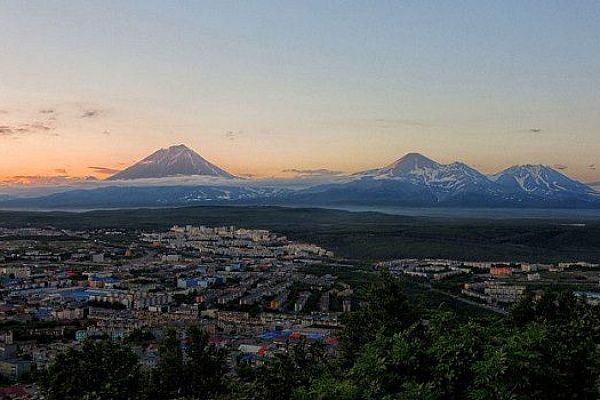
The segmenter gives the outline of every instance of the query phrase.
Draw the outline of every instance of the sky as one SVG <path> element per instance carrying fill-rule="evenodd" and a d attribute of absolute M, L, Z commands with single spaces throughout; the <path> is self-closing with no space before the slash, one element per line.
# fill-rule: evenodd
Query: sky
<path fill-rule="evenodd" d="M 409 152 L 420 152 L 440 162 L 464 161 L 488 174 L 516 164 L 547 164 L 587 183 L 600 180 L 600 1 L 486 1 L 322 1 L 144 1 L 106 0 L 98 1 L 0 0 L 0 180 L 88 176 L 105 177 L 163 147 L 183 142 L 210 161 L 235 174 L 266 177 L 283 175 L 283 171 L 317 169 L 353 172 L 385 165 Z"/>

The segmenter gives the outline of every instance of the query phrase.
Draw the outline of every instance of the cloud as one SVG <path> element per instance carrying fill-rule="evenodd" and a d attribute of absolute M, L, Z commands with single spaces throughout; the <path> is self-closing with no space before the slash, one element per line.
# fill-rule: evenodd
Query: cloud
<path fill-rule="evenodd" d="M 243 131 L 239 130 L 240 131 L 228 131 L 225 133 L 225 137 L 229 140 L 233 141 L 239 136 L 243 134 Z"/>
<path fill-rule="evenodd" d="M 63 168 L 58 168 L 53 171 L 56 173 L 62 175 L 67 175 L 67 170 Z"/>
<path fill-rule="evenodd" d="M 45 134 L 51 136 L 60 136 L 56 133 L 51 131 L 55 129 L 53 126 L 39 122 L 35 122 L 26 124 L 6 125 L 0 125 L 0 137 L 18 137 L 23 135 L 32 134 Z"/>
<path fill-rule="evenodd" d="M 4 125 L 0 125 L 0 136 L 8 136 L 14 134 L 14 129 L 8 126 Z"/>
<path fill-rule="evenodd" d="M 90 109 L 83 111 L 79 118 L 85 119 L 94 118 L 101 116 L 99 115 L 102 115 L 103 111 L 98 109 Z"/>
<path fill-rule="evenodd" d="M 540 128 L 531 128 L 527 130 L 530 132 L 533 133 L 541 133 L 544 131 Z"/>
<path fill-rule="evenodd" d="M 37 130 L 46 131 L 53 130 L 54 128 L 48 125 L 44 124 L 40 122 L 35 122 L 35 123 L 23 125 L 23 126 L 32 130 Z"/>
<path fill-rule="evenodd" d="M 295 174 L 301 176 L 335 176 L 343 174 L 343 171 L 332 170 L 321 168 L 323 169 L 286 169 L 281 171 L 284 173 L 288 173 Z"/>
<path fill-rule="evenodd" d="M 61 185 L 85 182 L 92 180 L 96 180 L 96 178 L 91 176 L 85 177 L 72 177 L 65 175 L 51 175 L 47 176 L 39 175 L 19 175 L 5 178 L 1 182 L 6 184 L 20 186 L 44 186 Z"/>
<path fill-rule="evenodd" d="M 120 171 L 121 170 L 107 167 L 105 167 L 91 166 L 87 168 L 90 169 L 99 174 L 110 175 L 114 174 Z"/>

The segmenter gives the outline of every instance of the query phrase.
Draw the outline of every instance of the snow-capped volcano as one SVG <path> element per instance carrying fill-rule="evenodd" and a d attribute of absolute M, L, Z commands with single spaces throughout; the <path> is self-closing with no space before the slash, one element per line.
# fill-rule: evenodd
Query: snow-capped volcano
<path fill-rule="evenodd" d="M 439 206 L 467 207 L 594 207 L 600 204 L 600 195 L 591 188 L 571 179 L 548 167 L 536 166 L 514 167 L 493 176 L 488 176 L 461 162 L 442 164 L 416 153 L 410 153 L 391 164 L 381 168 L 361 172 L 353 175 L 353 180 L 347 183 L 324 185 L 299 193 L 297 197 L 303 202 L 334 203 Z"/>
<path fill-rule="evenodd" d="M 226 178 L 234 178 L 234 176 L 226 171 L 209 162 L 185 145 L 181 144 L 164 149 L 161 149 L 133 165 L 119 172 L 106 180 L 126 180 L 148 178 L 160 178 L 182 176 L 204 176 Z"/>
<path fill-rule="evenodd" d="M 391 164 L 382 168 L 366 171 L 355 176 L 369 177 L 375 179 L 390 179 L 409 182 L 413 184 L 426 187 L 436 192 L 439 196 L 443 197 L 447 194 L 471 190 L 490 192 L 499 191 L 495 184 L 488 179 L 485 175 L 465 164 L 460 162 L 454 162 L 450 164 L 441 164 L 417 153 L 410 153 Z"/>
<path fill-rule="evenodd" d="M 490 176 L 490 180 L 494 181 L 506 189 L 513 192 L 523 192 L 533 196 L 548 197 L 566 196 L 577 197 L 587 196 L 597 194 L 591 187 L 576 181 L 557 171 L 549 167 L 541 165 L 524 165 L 522 166 L 513 166 L 497 174 Z"/>

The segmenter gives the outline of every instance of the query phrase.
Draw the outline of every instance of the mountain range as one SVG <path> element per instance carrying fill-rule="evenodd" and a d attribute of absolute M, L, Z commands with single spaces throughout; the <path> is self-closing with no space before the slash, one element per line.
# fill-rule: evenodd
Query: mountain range
<path fill-rule="evenodd" d="M 299 188 L 284 184 L 253 182 L 241 179 L 209 162 L 183 144 L 158 151 L 107 179 L 106 185 L 93 189 L 72 190 L 41 197 L 0 200 L 0 208 L 79 208 L 158 207 L 209 204 L 240 204 L 338 206 L 344 205 L 422 207 L 590 208 L 600 208 L 600 194 L 590 187 L 574 180 L 550 167 L 539 165 L 514 166 L 496 174 L 488 176 L 461 162 L 442 164 L 417 153 L 410 153 L 386 166 L 349 175 L 330 183 Z M 178 185 L 162 185 L 168 178 L 191 176 L 215 179 L 219 182 Z M 153 180 L 151 185 L 139 184 L 149 179 Z"/>
<path fill-rule="evenodd" d="M 574 180 L 549 167 L 540 165 L 528 165 L 511 167 L 495 175 L 487 176 L 463 163 L 440 164 L 420 154 L 410 153 L 393 163 L 382 168 L 361 172 L 353 175 L 354 179 L 347 183 L 316 186 L 292 196 L 296 201 L 323 204 L 395 205 L 404 206 L 437 207 L 474 207 L 591 208 L 600 207 L 600 195 L 592 188 Z"/>

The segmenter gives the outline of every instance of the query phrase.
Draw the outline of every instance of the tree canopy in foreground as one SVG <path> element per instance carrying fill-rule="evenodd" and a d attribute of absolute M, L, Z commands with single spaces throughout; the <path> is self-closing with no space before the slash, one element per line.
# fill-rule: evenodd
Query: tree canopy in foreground
<path fill-rule="evenodd" d="M 129 347 L 104 341 L 86 342 L 80 350 L 72 349 L 58 356 L 45 373 L 40 374 L 39 381 L 48 399 L 139 399 L 356 400 L 426 399 L 433 400 L 596 399 L 600 397 L 600 310 L 567 293 L 548 293 L 540 297 L 527 297 L 514 307 L 508 317 L 494 320 L 465 320 L 450 313 L 421 309 L 407 300 L 397 279 L 383 272 L 367 293 L 364 306 L 348 316 L 337 355 L 329 354 L 321 344 L 291 344 L 269 358 L 260 367 L 251 367 L 242 363 L 233 371 L 227 371 L 223 352 L 208 344 L 206 335 L 194 327 L 187 333 L 185 351 L 175 332 L 168 332 L 160 347 L 159 360 L 154 368 L 145 370 Z"/>

